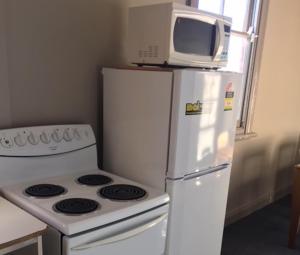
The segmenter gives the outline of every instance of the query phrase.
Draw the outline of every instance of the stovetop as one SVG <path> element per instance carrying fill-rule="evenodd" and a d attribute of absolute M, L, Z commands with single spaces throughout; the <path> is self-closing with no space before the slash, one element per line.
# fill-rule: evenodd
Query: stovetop
<path fill-rule="evenodd" d="M 137 214 L 145 212 L 168 202 L 170 198 L 165 193 L 101 170 L 97 170 L 80 172 L 74 174 L 43 179 L 36 181 L 24 183 L 2 188 L 2 192 L 5 197 L 50 225 L 67 235 L 71 235 L 130 217 Z"/>

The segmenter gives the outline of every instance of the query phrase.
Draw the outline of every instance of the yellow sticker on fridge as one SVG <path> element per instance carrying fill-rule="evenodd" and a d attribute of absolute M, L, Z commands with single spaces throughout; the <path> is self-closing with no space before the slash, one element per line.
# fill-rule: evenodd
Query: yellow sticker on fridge
<path fill-rule="evenodd" d="M 212 110 L 212 103 L 210 102 L 200 102 L 198 99 L 197 102 L 193 103 L 186 103 L 185 115 L 197 115 L 206 114 L 210 114 Z"/>
<path fill-rule="evenodd" d="M 224 103 L 224 111 L 231 111 L 233 108 L 233 98 L 225 98 Z"/>

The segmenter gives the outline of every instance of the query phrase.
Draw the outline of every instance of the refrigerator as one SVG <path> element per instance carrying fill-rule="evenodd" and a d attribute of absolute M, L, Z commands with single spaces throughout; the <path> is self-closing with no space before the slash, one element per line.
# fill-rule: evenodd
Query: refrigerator
<path fill-rule="evenodd" d="M 242 74 L 212 70 L 162 68 L 103 68 L 103 75 L 103 160 L 102 164 L 104 169 L 158 189 L 167 191 L 171 199 L 167 236 L 166 255 L 220 255 L 222 239 L 236 127 L 236 121 L 240 106 L 239 96 L 242 79 Z"/>

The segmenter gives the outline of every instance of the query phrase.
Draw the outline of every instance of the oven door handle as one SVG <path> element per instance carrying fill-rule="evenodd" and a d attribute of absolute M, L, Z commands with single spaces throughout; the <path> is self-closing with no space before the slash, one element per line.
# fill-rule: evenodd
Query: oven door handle
<path fill-rule="evenodd" d="M 142 233 L 151 228 L 155 226 L 167 218 L 168 214 L 167 213 L 143 225 L 125 232 L 119 234 L 105 239 L 99 240 L 81 245 L 71 248 L 71 250 L 75 250 L 76 251 L 80 250 L 84 250 L 97 247 L 106 245 L 128 239 Z"/>

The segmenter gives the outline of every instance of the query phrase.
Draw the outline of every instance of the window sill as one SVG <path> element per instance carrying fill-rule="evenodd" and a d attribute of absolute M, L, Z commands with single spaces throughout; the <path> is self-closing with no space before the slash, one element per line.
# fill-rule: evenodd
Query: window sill
<path fill-rule="evenodd" d="M 235 137 L 235 140 L 236 142 L 241 141 L 248 140 L 254 138 L 258 136 L 258 134 L 254 132 L 244 133 L 240 132 L 240 134 L 238 131 Z"/>

